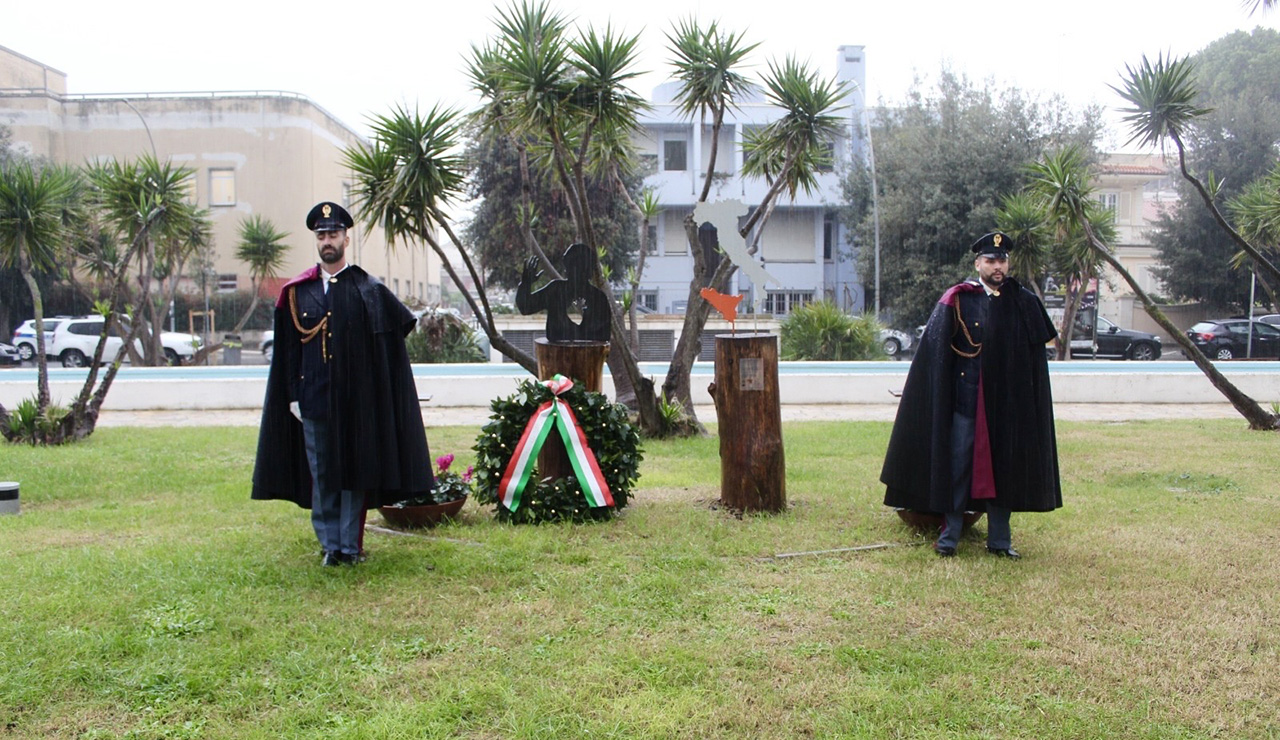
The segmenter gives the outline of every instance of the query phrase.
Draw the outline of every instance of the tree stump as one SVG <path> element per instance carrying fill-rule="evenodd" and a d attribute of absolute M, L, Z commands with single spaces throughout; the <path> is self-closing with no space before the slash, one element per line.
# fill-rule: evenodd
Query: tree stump
<path fill-rule="evenodd" d="M 610 342 L 582 341 L 570 341 L 554 342 L 542 337 L 535 340 L 535 352 L 540 380 L 548 380 L 558 374 L 572 379 L 574 383 L 594 392 L 600 392 L 602 387 L 603 367 L 609 351 Z M 556 479 L 575 475 L 562 440 L 557 432 L 551 432 L 538 455 L 538 473 L 541 478 Z"/>
<path fill-rule="evenodd" d="M 715 382 L 708 388 L 715 403 L 719 428 L 721 466 L 721 503 L 727 507 L 744 511 L 780 512 L 786 509 L 785 465 L 781 426 L 780 399 L 778 379 L 778 337 L 771 334 L 716 335 Z"/>

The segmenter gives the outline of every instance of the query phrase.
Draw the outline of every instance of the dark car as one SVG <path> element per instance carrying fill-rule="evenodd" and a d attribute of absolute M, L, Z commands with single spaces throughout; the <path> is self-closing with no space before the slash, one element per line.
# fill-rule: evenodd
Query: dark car
<path fill-rule="evenodd" d="M 1154 360 L 1160 358 L 1162 353 L 1162 345 L 1159 336 L 1145 332 L 1121 328 L 1106 318 L 1097 317 L 1097 345 L 1096 356 L 1102 358 L 1142 360 Z M 1073 358 L 1086 358 L 1095 356 L 1092 346 L 1094 325 L 1092 316 L 1087 315 L 1077 317 L 1073 324 L 1071 354 Z"/>
<path fill-rule="evenodd" d="M 1187 335 L 1200 351 L 1211 359 L 1224 360 L 1251 358 L 1280 358 L 1280 327 L 1257 320 L 1251 322 L 1247 319 L 1216 319 L 1198 322 L 1188 330 Z"/>

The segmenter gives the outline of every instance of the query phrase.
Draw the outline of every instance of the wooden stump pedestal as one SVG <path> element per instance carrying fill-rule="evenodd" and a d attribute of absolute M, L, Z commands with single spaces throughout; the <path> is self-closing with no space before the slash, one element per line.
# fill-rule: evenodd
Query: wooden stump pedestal
<path fill-rule="evenodd" d="M 554 342 L 542 337 L 535 340 L 535 352 L 540 380 L 549 380 L 558 374 L 569 378 L 589 391 L 600 392 L 602 387 L 603 367 L 609 351 L 609 342 L 574 341 L 566 342 Z M 538 456 L 538 471 L 542 478 L 556 479 L 575 475 L 562 439 L 556 431 L 549 435 Z"/>
<path fill-rule="evenodd" d="M 781 428 L 780 399 L 778 377 L 778 336 L 770 334 L 716 335 L 715 382 L 708 388 L 715 404 L 719 429 L 721 468 L 721 503 L 727 507 L 744 511 L 780 512 L 786 509 L 785 464 Z"/>

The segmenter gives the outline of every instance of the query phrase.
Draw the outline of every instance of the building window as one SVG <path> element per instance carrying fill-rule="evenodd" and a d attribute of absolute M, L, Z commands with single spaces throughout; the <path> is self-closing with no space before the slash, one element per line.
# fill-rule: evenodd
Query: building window
<path fill-rule="evenodd" d="M 663 141 L 663 171 L 687 171 L 687 156 L 688 142 L 683 139 L 671 139 Z"/>
<path fill-rule="evenodd" d="M 421 280 L 418 283 L 418 298 L 421 300 L 425 300 L 425 293 L 424 284 Z"/>
<path fill-rule="evenodd" d="M 642 312 L 656 313 L 658 304 L 658 291 L 640 291 L 636 293 L 637 309 Z"/>
<path fill-rule="evenodd" d="M 235 172 L 231 169 L 209 169 L 210 188 L 209 203 L 210 207 L 223 206 L 236 206 Z"/>
<path fill-rule="evenodd" d="M 691 209 L 680 208 L 682 209 L 664 209 L 660 216 L 662 243 L 662 253 L 666 255 L 682 255 L 688 253 L 688 239 L 684 226 L 684 219 Z M 652 253 L 657 254 L 656 247 L 651 246 Z"/>
<path fill-rule="evenodd" d="M 836 146 L 834 142 L 830 141 L 820 143 L 820 153 L 817 159 L 816 170 L 821 173 L 830 173 L 834 171 L 836 156 Z"/>
<path fill-rule="evenodd" d="M 824 215 L 823 228 L 823 260 L 829 262 L 833 260 L 836 234 L 836 226 L 834 214 L 829 213 Z"/>
<path fill-rule="evenodd" d="M 1112 221 L 1115 222 L 1118 217 L 1118 193 L 1100 193 L 1097 197 L 1099 202 L 1104 210 L 1110 211 L 1112 215 Z"/>
<path fill-rule="evenodd" d="M 764 311 L 775 316 L 784 316 L 812 302 L 813 298 L 813 291 L 767 291 L 764 303 Z"/>
<path fill-rule="evenodd" d="M 393 291 L 396 296 L 400 296 L 400 280 L 397 278 L 393 278 Z"/>
<path fill-rule="evenodd" d="M 217 290 L 220 292 L 234 292 L 238 288 L 237 274 L 218 274 Z"/>

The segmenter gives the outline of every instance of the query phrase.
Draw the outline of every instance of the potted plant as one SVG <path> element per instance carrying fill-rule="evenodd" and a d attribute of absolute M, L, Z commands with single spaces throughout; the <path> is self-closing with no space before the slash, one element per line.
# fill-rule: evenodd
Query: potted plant
<path fill-rule="evenodd" d="M 400 502 L 378 508 L 387 523 L 394 527 L 409 528 L 431 527 L 448 518 L 455 517 L 464 504 L 471 491 L 473 469 L 469 466 L 463 475 L 450 471 L 455 455 L 447 454 L 436 458 L 435 488 L 429 492 Z"/>

